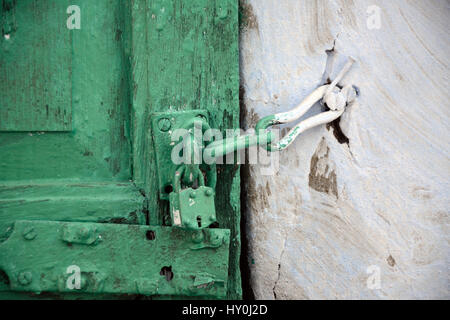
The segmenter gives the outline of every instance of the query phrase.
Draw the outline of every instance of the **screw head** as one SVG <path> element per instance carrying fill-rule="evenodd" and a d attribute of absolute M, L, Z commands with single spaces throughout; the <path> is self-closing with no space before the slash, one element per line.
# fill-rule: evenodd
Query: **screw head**
<path fill-rule="evenodd" d="M 204 237 L 204 236 L 202 231 L 197 231 L 192 234 L 192 241 L 195 243 L 199 243 L 203 241 Z"/>
<path fill-rule="evenodd" d="M 85 239 L 88 238 L 90 233 L 88 229 L 84 227 L 82 228 L 78 231 L 78 235 L 81 239 Z"/>
<path fill-rule="evenodd" d="M 215 246 L 220 246 L 222 244 L 223 238 L 221 236 L 217 235 L 212 235 L 210 239 L 210 243 Z"/>
<path fill-rule="evenodd" d="M 158 126 L 161 131 L 163 132 L 167 132 L 171 127 L 171 123 L 170 119 L 166 118 L 161 118 L 158 122 Z"/>
<path fill-rule="evenodd" d="M 189 196 L 191 196 L 189 197 L 193 199 L 196 198 L 196 192 L 195 191 L 191 191 Z"/>
<path fill-rule="evenodd" d="M 25 239 L 28 240 L 32 240 L 36 238 L 37 234 L 34 228 L 35 227 L 26 227 L 23 232 L 22 234 Z"/>
<path fill-rule="evenodd" d="M 19 283 L 22 285 L 27 285 L 31 283 L 32 281 L 32 276 L 31 272 L 27 271 L 19 273 L 18 278 Z"/>
<path fill-rule="evenodd" d="M 205 195 L 208 196 L 208 197 L 213 195 L 213 194 L 212 190 L 208 189 L 205 191 Z"/>

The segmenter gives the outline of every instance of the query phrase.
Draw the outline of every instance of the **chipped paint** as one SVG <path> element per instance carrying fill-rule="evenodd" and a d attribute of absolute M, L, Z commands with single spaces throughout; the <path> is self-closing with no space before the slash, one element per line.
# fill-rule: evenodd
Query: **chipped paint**
<path fill-rule="evenodd" d="M 258 30 L 244 28 L 241 35 L 242 105 L 247 113 L 245 126 L 251 127 L 251 119 L 287 111 L 296 106 L 315 89 L 329 83 L 351 55 L 358 61 L 340 85 L 357 84 L 360 94 L 356 103 L 328 128 L 322 126 L 306 131 L 280 154 L 280 165 L 272 176 L 262 176 L 262 166 L 249 165 L 244 192 L 249 201 L 243 214 L 248 242 L 247 262 L 251 291 L 257 299 L 448 299 L 449 261 L 448 125 L 448 88 L 449 42 L 442 40 L 448 38 L 448 2 L 444 0 L 429 2 L 420 1 L 342 0 L 318 1 L 269 1 L 247 0 L 258 23 Z M 367 9 L 374 4 L 381 9 L 381 29 L 367 29 Z M 373 291 L 367 285 L 371 265 L 380 268 L 381 288 Z M 323 108 L 317 103 L 305 114 L 304 118 L 323 112 Z M 267 183 L 270 187 L 270 194 L 263 189 Z M 288 131 L 287 125 L 280 125 L 281 130 Z"/>
<path fill-rule="evenodd" d="M 331 194 L 338 197 L 337 182 L 334 166 L 330 161 L 330 157 L 329 156 L 330 150 L 326 143 L 324 137 L 319 144 L 316 150 L 311 159 L 310 167 L 310 171 L 308 181 L 308 186 L 317 191 L 326 193 Z"/>

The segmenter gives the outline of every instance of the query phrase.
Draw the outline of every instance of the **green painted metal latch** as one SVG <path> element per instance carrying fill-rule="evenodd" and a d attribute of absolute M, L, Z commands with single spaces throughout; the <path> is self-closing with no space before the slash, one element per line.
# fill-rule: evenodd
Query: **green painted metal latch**
<path fill-rule="evenodd" d="M 215 194 L 216 174 L 215 162 L 208 164 L 203 162 L 196 157 L 205 146 L 203 140 L 203 134 L 206 130 L 210 129 L 207 112 L 203 110 L 195 110 L 164 113 L 155 113 L 152 117 L 152 134 L 157 161 L 160 199 L 170 201 L 170 214 L 172 226 L 189 229 L 202 229 L 207 228 L 216 222 L 216 216 L 214 198 Z"/>

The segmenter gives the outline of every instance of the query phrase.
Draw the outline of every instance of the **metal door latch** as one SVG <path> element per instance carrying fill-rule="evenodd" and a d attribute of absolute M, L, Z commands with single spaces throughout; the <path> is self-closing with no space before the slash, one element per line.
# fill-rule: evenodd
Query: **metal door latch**
<path fill-rule="evenodd" d="M 210 225 L 216 221 L 214 198 L 214 189 L 204 185 L 204 178 L 201 172 L 198 176 L 200 186 L 195 189 L 191 187 L 181 190 L 181 178 L 185 171 L 185 167 L 181 167 L 181 170 L 176 171 L 174 180 L 175 182 L 175 190 L 169 195 L 170 201 L 170 208 L 171 218 L 174 226 L 184 227 L 188 229 L 201 229 Z"/>
<path fill-rule="evenodd" d="M 170 206 L 172 225 L 189 229 L 201 229 L 206 228 L 216 221 L 214 202 L 214 191 L 216 180 L 215 159 L 230 153 L 255 145 L 261 145 L 269 151 L 280 151 L 288 147 L 298 135 L 310 128 L 333 121 L 342 115 L 346 107 L 352 104 L 357 94 L 356 89 L 350 85 L 341 88 L 336 86 L 349 70 L 355 61 L 351 58 L 330 85 L 320 86 L 308 96 L 296 107 L 290 111 L 264 117 L 257 123 L 254 134 L 233 137 L 211 142 L 207 144 L 203 141 L 202 134 L 210 128 L 206 110 L 199 110 L 159 113 L 152 115 L 152 135 L 155 148 L 160 190 L 160 199 L 170 200 Z M 266 130 L 271 126 L 295 121 L 305 114 L 313 105 L 321 101 L 329 110 L 301 121 L 296 125 L 282 138 L 274 143 L 273 132 Z M 182 138 L 184 144 L 182 151 L 182 163 L 175 163 L 174 158 L 175 145 Z M 206 164 L 195 158 L 199 154 L 208 159 L 213 159 L 212 163 Z M 181 134 L 174 134 L 178 129 L 186 131 Z M 200 138 L 195 132 L 200 132 Z M 187 188 L 182 188 L 183 183 Z M 207 184 L 205 187 L 205 177 Z M 199 186 L 195 186 L 196 181 Z"/>

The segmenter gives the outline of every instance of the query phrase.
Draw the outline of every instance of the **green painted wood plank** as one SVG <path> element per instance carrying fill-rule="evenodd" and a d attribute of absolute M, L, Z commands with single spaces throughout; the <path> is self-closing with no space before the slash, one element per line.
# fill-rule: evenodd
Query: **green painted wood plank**
<path fill-rule="evenodd" d="M 22 219 L 35 220 L 78 221 L 93 222 L 116 223 L 146 224 L 146 217 L 144 211 L 144 198 L 132 183 L 121 183 L 71 184 L 58 182 L 37 184 L 30 180 L 30 183 L 21 185 L 13 183 L 0 184 L 0 241 L 6 237 L 14 221 Z"/>
<path fill-rule="evenodd" d="M 78 181 L 127 181 L 132 178 L 130 124 L 130 98 L 128 77 L 130 63 L 126 52 L 128 35 L 124 32 L 130 21 L 124 9 L 125 2 L 104 0 L 98 1 L 80 0 L 75 3 L 81 7 L 81 30 L 65 30 L 72 38 L 71 61 L 72 67 L 71 78 L 51 86 L 72 87 L 72 107 L 73 119 L 71 132 L 0 132 L 0 181 L 17 180 L 26 181 L 40 179 L 72 179 Z M 42 15 L 52 23 L 66 27 L 67 14 L 66 10 L 67 6 L 57 5 L 62 10 L 44 9 L 36 11 L 20 7 L 20 11 L 26 10 L 35 15 Z M 40 34 L 47 34 L 47 24 L 36 24 L 33 19 L 25 24 L 18 25 L 16 33 L 11 35 L 10 41 L 18 41 L 22 30 L 34 29 Z M 49 47 L 51 43 L 44 42 L 34 48 L 35 53 L 38 57 L 58 48 Z M 65 73 L 67 64 L 60 63 L 55 72 L 55 77 Z M 19 52 L 11 52 L 11 56 L 15 56 L 19 63 L 24 59 Z M 18 75 L 29 78 L 28 73 L 20 71 Z M 23 2 L 27 3 L 31 0 L 14 2 L 19 6 Z M 2 88 L 0 98 L 5 96 Z M 0 43 L 6 41 L 2 36 Z M 48 1 L 36 1 L 43 4 Z"/>
<path fill-rule="evenodd" d="M 71 85 L 73 119 L 71 132 L 29 132 L 34 129 L 29 127 L 26 132 L 0 132 L 0 232 L 4 238 L 12 222 L 18 219 L 85 221 L 112 223 L 145 223 L 144 198 L 132 182 L 130 119 L 129 54 L 130 23 L 129 11 L 124 10 L 127 2 L 106 0 L 80 0 L 75 3 L 81 7 L 82 30 L 67 30 L 73 44 L 71 51 L 71 79 L 63 85 Z M 66 12 L 67 5 L 54 14 L 47 10 L 26 10 L 36 15 L 45 15 L 49 21 L 65 27 L 68 16 Z M 45 25 L 39 25 L 30 20 L 27 27 L 45 35 Z M 71 298 L 107 298 L 103 295 L 95 296 L 80 295 Z M 50 48 L 36 46 L 37 54 L 46 53 Z M 2 299 L 18 295 L 2 293 Z M 31 297 L 24 293 L 21 297 Z M 63 63 L 58 68 L 65 68 Z M 35 298 L 49 297 L 44 295 Z M 12 33 L 10 39 L 14 40 Z"/>
<path fill-rule="evenodd" d="M 0 243 L 0 268 L 8 278 L 9 286 L 13 291 L 51 292 L 110 293 L 123 293 L 153 295 L 175 295 L 224 297 L 226 293 L 227 264 L 229 241 L 229 230 L 217 229 L 203 229 L 204 241 L 196 244 L 192 240 L 196 231 L 168 227 L 69 222 L 19 220 L 14 223 L 13 230 L 6 241 Z M 79 289 L 67 287 L 68 276 L 67 268 L 74 265 L 79 268 L 81 280 Z M 210 239 L 220 239 L 220 243 L 211 246 Z M 29 276 L 25 282 L 19 275 L 24 272 Z M 160 274 L 164 269 L 170 269 L 170 275 Z M 154 237 L 148 238 L 149 231 Z M 205 246 L 198 250 L 199 245 Z"/>
<path fill-rule="evenodd" d="M 5 34 L 1 34 L 0 43 L 0 104 L 0 131 L 70 131 L 72 127 L 72 57 L 71 34 L 64 22 L 64 14 L 70 2 L 66 0 L 49 0 L 43 1 L 29 0 L 2 2 L 11 4 L 0 6 L 0 24 Z M 5 30 L 8 25 L 9 30 Z"/>
<path fill-rule="evenodd" d="M 150 116 L 152 112 L 175 110 L 207 109 L 211 119 L 211 127 L 221 129 L 239 128 L 239 102 L 238 5 L 238 0 L 206 0 L 192 1 L 170 0 L 132 0 L 130 6 L 132 18 L 132 54 L 134 143 L 134 175 L 137 185 L 145 190 L 148 200 L 148 209 L 150 213 L 150 223 L 157 225 L 163 224 L 164 216 L 168 214 L 168 202 L 159 200 L 154 152 L 147 148 L 152 145 L 150 133 Z M 241 284 L 239 267 L 240 239 L 239 227 L 240 217 L 239 197 L 240 191 L 239 167 L 231 165 L 218 166 L 218 182 L 216 202 L 216 210 L 220 227 L 230 229 L 232 238 L 230 248 L 228 298 L 241 298 Z"/>

